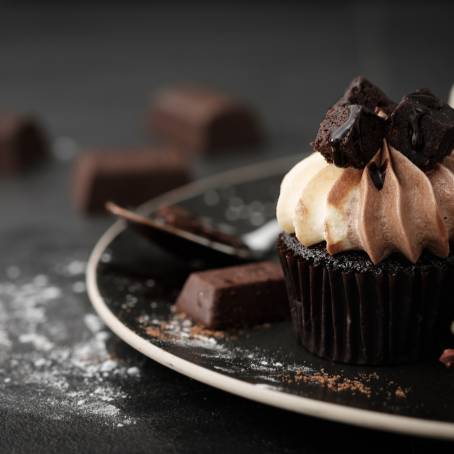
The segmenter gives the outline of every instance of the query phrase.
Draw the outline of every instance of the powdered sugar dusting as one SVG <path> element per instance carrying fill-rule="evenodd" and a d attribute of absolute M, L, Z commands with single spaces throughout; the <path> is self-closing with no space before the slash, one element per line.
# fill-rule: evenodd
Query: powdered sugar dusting
<path fill-rule="evenodd" d="M 81 305 L 74 294 L 83 291 L 80 284 L 87 263 L 79 260 L 74 260 L 56 267 L 55 274 L 41 274 L 30 277 L 17 266 L 11 266 L 4 270 L 4 280 L 0 281 L 0 392 L 2 396 L 2 406 L 23 412 L 43 414 L 59 420 L 70 414 L 91 418 L 101 423 L 119 427 L 135 424 L 135 419 L 122 409 L 122 403 L 127 401 L 129 395 L 119 383 L 123 381 L 139 380 L 141 376 L 140 369 L 115 358 L 109 352 L 106 344 L 111 335 L 97 316 L 89 312 L 82 317 L 78 314 L 69 319 L 59 316 L 62 310 Z M 17 400 L 17 387 L 21 387 L 24 399 Z M 31 398 L 27 400 L 27 393 L 31 393 Z"/>
<path fill-rule="evenodd" d="M 303 385 L 306 393 L 309 386 L 315 393 L 319 392 L 348 393 L 369 398 L 377 391 L 375 385 L 380 379 L 377 373 L 367 373 L 345 374 L 340 367 L 331 372 L 303 361 L 292 363 L 284 363 L 278 360 L 281 356 L 260 347 L 260 341 L 244 343 L 245 339 L 261 332 L 263 336 L 267 336 L 268 324 L 238 331 L 215 331 L 204 328 L 194 323 L 181 314 L 170 311 L 167 318 L 151 312 L 143 315 L 137 320 L 143 325 L 145 333 L 155 342 L 161 343 L 165 349 L 167 345 L 182 347 L 191 351 L 197 350 L 197 355 L 207 360 L 207 367 L 226 375 L 237 377 L 239 372 L 247 379 L 254 381 L 256 385 L 281 391 L 285 391 L 286 385 L 291 385 L 296 390 L 299 385 Z M 383 393 L 388 397 L 397 396 L 405 396 L 409 389 L 399 392 L 397 383 L 389 382 L 378 392 Z M 241 341 L 235 343 L 240 337 Z"/>

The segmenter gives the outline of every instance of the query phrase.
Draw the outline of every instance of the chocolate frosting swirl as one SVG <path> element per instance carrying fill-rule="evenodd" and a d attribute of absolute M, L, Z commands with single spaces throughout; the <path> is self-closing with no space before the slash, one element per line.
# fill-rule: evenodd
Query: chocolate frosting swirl
<path fill-rule="evenodd" d="M 383 186 L 381 190 L 376 187 L 369 172 L 363 172 L 360 185 L 361 196 L 358 229 L 362 248 L 366 251 L 373 262 L 378 263 L 393 252 L 399 251 L 410 261 L 415 263 L 425 248 L 438 256 L 446 257 L 449 253 L 449 241 L 447 229 L 443 222 L 438 206 L 437 199 L 429 177 L 401 153 L 389 147 L 385 144 L 380 155 L 373 158 L 373 162 L 379 166 L 387 163 Z"/>
<path fill-rule="evenodd" d="M 382 148 L 364 169 L 338 168 L 331 164 L 321 162 L 313 154 L 309 158 L 308 178 L 299 170 L 297 178 L 291 178 L 291 171 L 283 184 L 278 204 L 278 221 L 289 234 L 294 232 L 301 243 L 309 246 L 325 240 L 328 253 L 333 254 L 348 250 L 364 250 L 375 265 L 394 252 L 399 252 L 414 264 L 425 249 L 440 257 L 446 257 L 449 253 L 449 240 L 454 238 L 454 152 L 429 171 L 423 172 L 403 154 L 388 145 L 385 140 Z M 287 203 L 291 193 L 295 202 Z"/>

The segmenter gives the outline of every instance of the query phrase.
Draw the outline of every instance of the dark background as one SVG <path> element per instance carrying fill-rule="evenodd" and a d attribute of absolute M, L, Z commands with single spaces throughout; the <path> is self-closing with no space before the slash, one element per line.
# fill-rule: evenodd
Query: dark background
<path fill-rule="evenodd" d="M 267 157 L 307 151 L 324 112 L 339 96 L 352 77 L 363 73 L 396 99 L 417 88 L 429 87 L 441 97 L 446 97 L 454 80 L 453 38 L 454 4 L 440 1 L 416 2 L 315 1 L 311 2 L 89 2 L 66 5 L 55 2 L 0 2 L 0 110 L 36 111 L 54 139 L 58 159 L 36 172 L 18 178 L 0 180 L 0 267 L 27 265 L 30 275 L 50 269 L 50 263 L 71 256 L 86 257 L 110 219 L 84 219 L 73 210 L 69 194 L 70 156 L 88 146 L 130 146 L 152 141 L 143 128 L 149 95 L 160 86 L 183 81 L 207 83 L 244 98 L 260 111 L 272 142 L 261 154 L 240 155 L 230 154 L 196 161 L 194 175 L 202 175 Z M 144 376 L 131 403 L 132 412 L 140 410 L 140 423 L 123 429 L 101 427 L 70 417 L 57 422 L 42 415 L 2 408 L 0 395 L 0 447 L 3 451 L 26 452 L 96 451 L 165 452 L 380 452 L 387 446 L 405 452 L 450 449 L 447 445 L 346 427 L 261 406 L 211 389 L 142 359 L 122 345 L 118 347 L 140 365 Z M 84 294 L 77 301 L 81 312 L 91 310 Z"/>

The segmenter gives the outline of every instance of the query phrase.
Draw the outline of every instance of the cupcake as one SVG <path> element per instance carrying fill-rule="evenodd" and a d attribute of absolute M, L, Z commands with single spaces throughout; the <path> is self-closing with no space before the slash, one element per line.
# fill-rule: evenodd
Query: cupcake
<path fill-rule="evenodd" d="M 307 350 L 321 357 L 344 363 L 386 365 L 438 358 L 448 341 L 450 325 L 454 317 L 454 256 L 449 249 L 454 235 L 454 110 L 425 89 L 407 95 L 396 105 L 379 88 L 360 76 L 354 80 L 340 100 L 328 110 L 312 145 L 314 152 L 293 167 L 283 179 L 277 207 L 277 219 L 284 232 L 279 236 L 278 249 L 286 280 L 293 324 L 299 341 Z"/>

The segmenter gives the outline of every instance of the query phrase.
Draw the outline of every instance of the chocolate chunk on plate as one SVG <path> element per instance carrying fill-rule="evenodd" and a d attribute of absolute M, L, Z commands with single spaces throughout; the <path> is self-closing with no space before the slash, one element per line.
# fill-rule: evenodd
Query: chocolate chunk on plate
<path fill-rule="evenodd" d="M 44 130 L 33 116 L 13 113 L 0 113 L 0 174 L 6 175 L 11 174 L 16 174 L 22 171 L 32 168 L 49 157 L 49 147 L 47 135 Z"/>
<path fill-rule="evenodd" d="M 454 349 L 445 349 L 439 359 L 440 362 L 444 364 L 447 368 L 450 368 L 454 366 Z"/>
<path fill-rule="evenodd" d="M 363 168 L 377 152 L 382 145 L 386 127 L 386 121 L 368 108 L 358 104 L 347 105 L 335 104 L 327 113 L 321 124 L 313 145 L 314 150 L 320 152 L 327 161 L 339 167 L 348 167 Z"/>
<path fill-rule="evenodd" d="M 187 183 L 190 179 L 189 167 L 186 159 L 178 150 L 167 147 L 161 148 L 149 148 L 125 150 L 91 150 L 80 154 L 75 165 L 73 177 L 73 195 L 75 204 L 80 211 L 87 213 L 104 213 L 106 201 L 111 201 L 124 205 L 136 206 L 155 196 Z"/>
<path fill-rule="evenodd" d="M 432 168 L 437 162 L 441 162 L 454 148 L 454 110 L 449 105 L 442 101 L 427 89 L 421 89 L 404 97 L 400 102 L 390 117 L 387 138 L 390 145 L 404 154 L 419 167 L 424 170 Z"/>
<path fill-rule="evenodd" d="M 342 97 L 337 103 L 341 105 L 354 104 L 359 104 L 375 112 L 380 111 L 384 112 L 386 115 L 390 115 L 396 106 L 395 102 L 389 99 L 383 91 L 368 80 L 362 76 L 359 76 L 352 80 L 352 81 Z"/>
<path fill-rule="evenodd" d="M 269 261 L 192 273 L 187 280 L 176 302 L 176 311 L 184 313 L 195 322 L 212 329 L 223 329 L 243 327 L 283 320 L 289 316 L 289 309 L 285 285 L 281 268 L 278 264 Z"/>
<path fill-rule="evenodd" d="M 186 150 L 201 152 L 242 147 L 255 147 L 263 142 L 263 133 L 259 118 L 255 112 L 245 104 L 221 92 L 209 89 L 191 86 L 180 86 L 161 90 L 155 97 L 151 107 L 150 122 L 153 133 L 168 142 L 176 144 Z"/>

